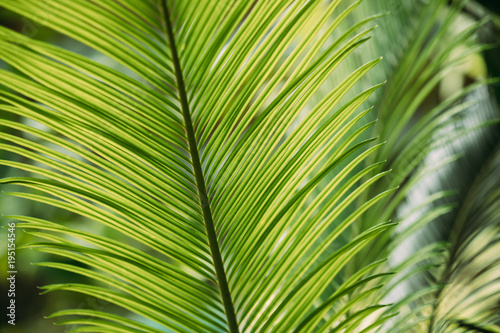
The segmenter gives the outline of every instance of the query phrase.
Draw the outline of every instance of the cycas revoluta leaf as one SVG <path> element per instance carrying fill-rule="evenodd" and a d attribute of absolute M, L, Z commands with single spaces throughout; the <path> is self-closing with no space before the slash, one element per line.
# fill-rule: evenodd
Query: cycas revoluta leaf
<path fill-rule="evenodd" d="M 363 167 L 367 157 L 374 155 L 383 146 L 365 137 L 373 122 L 359 124 L 368 111 L 356 111 L 380 85 L 369 88 L 344 104 L 342 100 L 355 83 L 380 61 L 376 59 L 360 67 L 311 107 L 313 96 L 344 59 L 366 41 L 370 28 L 358 33 L 351 29 L 333 42 L 327 40 L 335 28 L 358 4 L 338 12 L 340 0 L 324 3 L 318 0 L 238 1 L 144 1 L 128 0 L 96 2 L 81 0 L 1 0 L 1 6 L 51 28 L 96 50 L 135 73 L 128 76 L 78 54 L 25 37 L 5 28 L 0 28 L 0 58 L 20 72 L 0 71 L 2 85 L 25 97 L 0 91 L 1 111 L 30 119 L 49 128 L 48 132 L 5 119 L 0 124 L 36 137 L 41 143 L 4 133 L 1 148 L 32 160 L 33 165 L 4 160 L 1 164 L 31 172 L 35 177 L 3 179 L 4 184 L 19 184 L 35 190 L 11 194 L 58 207 L 100 223 L 123 234 L 123 240 L 95 234 L 30 217 L 17 217 L 21 227 L 48 241 L 28 246 L 72 260 L 82 265 L 48 262 L 39 265 L 75 272 L 100 282 L 93 285 L 68 283 L 45 286 L 46 290 L 67 290 L 95 296 L 126 309 L 140 317 L 120 317 L 107 312 L 78 309 L 60 311 L 53 316 L 80 316 L 61 323 L 82 325 L 74 331 L 125 332 L 239 332 L 339 331 L 355 327 L 365 318 L 385 305 L 374 303 L 348 312 L 380 287 L 372 288 L 344 304 L 336 301 L 384 275 L 372 275 L 364 268 L 338 288 L 336 293 L 324 295 L 331 281 L 360 250 L 394 224 L 376 222 L 333 251 L 330 245 L 369 208 L 393 191 L 387 188 L 368 191 L 387 172 L 380 172 L 380 157 Z M 330 308 L 342 309 L 334 316 L 324 314 Z M 361 206 L 352 205 L 359 197 L 366 199 Z M 371 326 L 381 325 L 388 315 Z M 316 17 L 315 25 L 306 24 Z"/>
<path fill-rule="evenodd" d="M 442 181 L 444 177 L 438 177 L 451 163 L 456 164 L 465 147 L 461 145 L 455 152 L 439 155 L 431 160 L 437 149 L 449 151 L 451 144 L 455 144 L 474 131 L 475 136 L 484 136 L 484 130 L 478 134 L 478 128 L 485 127 L 492 116 L 489 111 L 479 107 L 472 108 L 477 102 L 476 91 L 485 91 L 485 80 L 476 82 L 442 100 L 434 98 L 446 72 L 457 71 L 462 63 L 488 47 L 477 42 L 474 35 L 484 22 L 473 23 L 457 33 L 452 27 L 462 18 L 461 12 L 467 1 L 404 1 L 395 9 L 391 3 L 370 3 L 371 7 L 384 7 L 395 12 L 390 20 L 380 25 L 384 33 L 376 35 L 373 52 L 383 53 L 389 61 L 384 62 L 385 68 L 378 67 L 377 75 L 391 75 L 389 83 L 375 97 L 379 120 L 376 131 L 389 141 L 377 154 L 388 158 L 388 163 L 394 171 L 377 185 L 383 188 L 390 184 L 402 184 L 397 193 L 380 201 L 371 213 L 364 216 L 363 223 L 370 226 L 373 215 L 397 220 L 400 225 L 393 233 L 387 233 L 377 239 L 375 244 L 350 263 L 351 273 L 374 259 L 389 256 L 388 267 L 379 266 L 377 271 L 395 270 L 398 274 L 386 277 L 386 285 L 367 302 L 383 301 L 395 304 L 383 310 L 388 315 L 394 315 L 378 331 L 402 332 L 441 331 L 443 327 L 458 328 L 453 318 L 442 319 L 441 327 L 432 326 L 433 309 L 439 301 L 436 296 L 447 284 L 441 276 L 445 267 L 457 264 L 450 252 L 454 245 L 444 242 L 438 228 L 443 229 L 443 221 L 453 216 L 457 199 L 452 190 L 460 189 L 465 180 L 455 173 L 449 175 L 454 181 L 449 188 L 435 183 Z M 481 118 L 479 126 L 474 128 L 463 119 L 468 117 Z M 363 324 L 368 325 L 383 315 L 381 311 Z M 469 300 L 479 302 L 474 293 L 468 293 Z M 495 316 L 490 311 L 477 311 L 483 315 Z M 476 168 L 470 166 L 467 171 L 473 173 Z M 479 146 L 480 139 L 471 143 Z M 399 41 L 395 47 L 388 47 Z M 467 320 L 474 318 L 464 315 Z M 401 24 L 408 21 L 414 24 Z M 377 192 L 376 186 L 370 189 Z"/>
<path fill-rule="evenodd" d="M 500 215 L 499 208 L 500 199 L 498 174 L 500 166 L 500 156 L 498 146 L 492 156 L 481 171 L 468 194 L 465 204 L 460 210 L 455 222 L 456 226 L 451 237 L 451 244 L 450 259 L 441 278 L 443 288 L 438 292 L 431 325 L 436 331 L 459 327 L 466 331 L 471 329 L 481 332 L 493 332 L 498 331 L 498 303 L 500 299 L 500 282 L 498 278 L 498 253 L 500 246 L 499 239 Z"/>

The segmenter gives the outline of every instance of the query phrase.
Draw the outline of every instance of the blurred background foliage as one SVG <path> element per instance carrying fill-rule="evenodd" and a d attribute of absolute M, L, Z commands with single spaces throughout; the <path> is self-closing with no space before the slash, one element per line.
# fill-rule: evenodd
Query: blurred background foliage
<path fill-rule="evenodd" d="M 394 171 L 372 190 L 372 195 L 381 189 L 402 185 L 395 194 L 382 201 L 350 232 L 356 234 L 375 223 L 369 216 L 395 220 L 400 224 L 394 232 L 381 238 L 353 261 L 340 278 L 349 276 L 365 265 L 379 259 L 390 258 L 379 271 L 398 270 L 398 274 L 386 279 L 386 287 L 366 298 L 393 305 L 373 313 L 373 318 L 392 317 L 379 332 L 406 332 L 497 331 L 499 322 L 500 258 L 500 128 L 497 121 L 499 114 L 500 87 L 493 78 L 500 77 L 500 2 L 496 0 L 468 1 L 366 0 L 357 6 L 331 37 L 332 43 L 351 29 L 359 30 L 358 22 L 371 17 L 378 25 L 371 40 L 346 61 L 321 88 L 326 94 L 351 72 L 371 59 L 383 56 L 384 60 L 352 91 L 357 91 L 386 80 L 386 84 L 371 97 L 365 106 L 375 108 L 371 120 L 379 119 L 372 134 L 389 142 L 372 160 L 387 159 L 386 166 Z M 56 326 L 42 317 L 65 307 L 102 309 L 110 305 L 94 298 L 72 293 L 51 293 L 39 296 L 38 286 L 65 281 L 88 282 L 85 278 L 68 272 L 35 266 L 30 263 L 50 261 L 50 254 L 20 249 L 17 254 L 17 324 L 14 328 L 2 320 L 1 332 L 63 332 L 66 328 Z M 111 231 L 70 213 L 2 194 L 0 198 L 0 208 L 3 215 L 12 214 L 34 216 L 114 237 Z M 110 66 L 117 66 L 104 56 L 77 42 L 29 20 L 2 9 L 0 13 L 0 24 L 36 39 L 59 45 Z M 27 244 L 34 241 L 32 236 L 18 229 L 17 244 Z M 0 166 L 0 178 L 19 175 L 19 171 Z M 7 267 L 6 246 L 0 247 L 0 267 Z M 373 324 L 369 322 L 361 323 L 353 320 L 347 331 Z M 345 0 L 337 10 L 340 14 L 355 2 Z M 17 160 L 21 157 L 1 152 L 0 159 Z M 6 290 L 6 279 L 1 279 L 2 290 Z M 4 218 L 1 225 L 11 222 Z M 3 231 L 2 244 L 7 237 Z M 11 185 L 7 191 L 16 191 Z M 354 93 L 343 98 L 352 98 Z"/>

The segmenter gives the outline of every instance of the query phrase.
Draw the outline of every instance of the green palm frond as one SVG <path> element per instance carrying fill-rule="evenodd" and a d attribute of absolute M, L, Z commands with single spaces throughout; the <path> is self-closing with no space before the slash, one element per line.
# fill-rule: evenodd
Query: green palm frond
<path fill-rule="evenodd" d="M 486 87 L 497 80 L 478 77 L 466 86 L 449 85 L 452 76 L 490 47 L 476 38 L 487 20 L 469 22 L 463 17 L 470 1 L 258 0 L 254 1 L 116 0 L 0 0 L 0 7 L 70 38 L 85 53 L 43 42 L 0 26 L 0 60 L 9 67 L 0 70 L 1 165 L 14 175 L 0 181 L 13 196 L 67 213 L 53 219 L 38 215 L 10 217 L 37 242 L 23 245 L 46 255 L 36 265 L 50 272 L 64 271 L 74 278 L 42 286 L 43 292 L 68 291 L 107 302 L 105 308 L 62 308 L 49 316 L 74 332 L 483 332 L 498 332 L 500 295 L 498 256 L 498 146 L 498 137 L 490 125 L 499 121 Z M 463 175 L 463 157 L 474 160 Z"/>
<path fill-rule="evenodd" d="M 380 85 L 365 89 L 346 102 L 342 99 L 380 59 L 369 61 L 349 74 L 317 102 L 319 90 L 341 63 L 366 41 L 372 29 L 347 31 L 332 43 L 328 36 L 357 5 L 343 8 L 338 0 L 330 2 L 298 0 L 260 1 L 144 1 L 128 0 L 96 2 L 80 0 L 1 0 L 1 6 L 42 24 L 98 51 L 111 60 L 114 66 L 105 66 L 76 53 L 29 38 L 5 28 L 0 28 L 0 58 L 18 71 L 1 70 L 1 112 L 27 118 L 47 129 L 33 127 L 3 118 L 0 124 L 35 138 L 31 140 L 3 132 L 1 148 L 33 162 L 0 161 L 4 165 L 26 171 L 33 176 L 6 178 L 2 183 L 21 185 L 27 190 L 10 194 L 67 210 L 81 217 L 81 225 L 95 221 L 118 233 L 111 237 L 33 217 L 15 216 L 20 225 L 45 241 L 27 246 L 70 260 L 71 264 L 49 261 L 38 265 L 69 271 L 93 279 L 95 284 L 66 283 L 44 286 L 45 291 L 65 290 L 100 298 L 137 316 L 120 316 L 106 311 L 70 309 L 55 313 L 53 317 L 72 316 L 61 323 L 78 326 L 74 332 L 239 332 L 340 331 L 352 328 L 385 305 L 376 302 L 350 313 L 380 287 L 374 287 L 352 298 L 335 316 L 325 316 L 328 311 L 357 290 L 386 275 L 369 273 L 379 262 L 371 262 L 329 294 L 327 288 L 348 262 L 374 239 L 395 224 L 378 217 L 346 242 L 338 242 L 339 237 L 372 206 L 392 193 L 391 187 L 372 189 L 384 175 L 378 153 L 383 147 L 367 134 L 374 122 L 363 122 L 368 111 L 357 111 Z M 365 202 L 354 207 L 361 196 Z M 372 326 L 383 324 L 383 317 Z"/>
<path fill-rule="evenodd" d="M 445 287 L 442 277 L 444 267 L 455 264 L 455 259 L 449 252 L 453 247 L 454 242 L 441 234 L 444 222 L 455 214 L 457 200 L 461 200 L 452 190 L 459 189 L 465 191 L 468 187 L 457 188 L 455 183 L 448 187 L 421 184 L 443 180 L 443 170 L 447 171 L 458 163 L 464 148 L 459 146 L 451 155 L 441 153 L 439 161 L 430 158 L 438 149 L 449 150 L 451 145 L 473 133 L 480 137 L 490 133 L 483 128 L 499 115 L 484 109 L 483 97 L 478 98 L 474 91 L 485 91 L 485 84 L 496 81 L 481 79 L 443 99 L 435 98 L 446 74 L 459 71 L 462 64 L 491 46 L 479 44 L 475 33 L 484 25 L 484 21 L 471 24 L 459 31 L 454 28 L 463 18 L 461 13 L 467 1 L 454 1 L 451 6 L 445 1 L 422 2 L 418 1 L 406 1 L 393 8 L 391 3 L 367 3 L 368 12 L 388 10 L 393 12 L 391 19 L 380 23 L 383 33 L 376 35 L 371 52 L 384 55 L 389 61 L 384 62 L 384 67 L 376 67 L 379 75 L 389 75 L 389 82 L 374 98 L 379 119 L 374 131 L 389 141 L 377 154 L 388 159 L 388 166 L 394 171 L 379 183 L 380 188 L 402 184 L 396 193 L 380 201 L 364 218 L 359 230 L 371 226 L 373 216 L 381 216 L 385 219 L 392 218 L 400 224 L 397 229 L 378 238 L 372 246 L 350 263 L 350 272 L 354 272 L 373 260 L 390 257 L 387 265 L 378 267 L 378 272 L 392 270 L 399 273 L 385 278 L 385 286 L 367 302 L 383 301 L 395 304 L 379 312 L 374 321 L 385 313 L 394 317 L 377 331 L 403 332 L 442 331 L 431 324 L 433 308 L 438 301 L 435 296 Z M 472 117 L 480 119 L 478 127 L 472 126 L 468 123 Z M 458 227 L 451 221 L 447 227 L 453 230 Z M 443 319 L 447 325 L 453 325 L 452 319 Z M 469 293 L 470 300 L 477 300 L 474 293 Z M 489 311 L 491 317 L 499 318 L 497 313 Z M 472 108 L 480 100 L 482 108 Z M 474 172 L 475 168 L 469 164 L 468 172 Z M 493 303 L 500 298 L 492 296 Z M 377 185 L 370 189 L 376 193 Z M 449 176 L 456 180 L 456 173 Z M 376 154 L 371 157 L 377 160 Z"/>
<path fill-rule="evenodd" d="M 499 206 L 500 200 L 498 187 L 499 150 L 497 148 L 478 176 L 468 194 L 468 198 L 457 216 L 451 239 L 450 259 L 441 278 L 441 283 L 444 287 L 439 292 L 437 301 L 434 307 L 432 326 L 437 331 L 460 327 L 462 331 L 473 328 L 478 331 L 495 332 L 499 330 L 498 324 L 498 303 L 500 299 L 500 282 L 498 278 L 499 224 Z"/>

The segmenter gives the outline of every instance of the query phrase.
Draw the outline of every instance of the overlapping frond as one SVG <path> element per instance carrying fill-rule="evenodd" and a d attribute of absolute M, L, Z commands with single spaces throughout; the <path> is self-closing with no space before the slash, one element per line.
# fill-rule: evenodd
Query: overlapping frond
<path fill-rule="evenodd" d="M 456 30 L 457 21 L 463 20 L 462 11 L 468 1 L 436 1 L 425 3 L 418 1 L 408 1 L 399 3 L 371 4 L 371 10 L 375 7 L 392 11 L 391 19 L 383 20 L 380 24 L 384 33 L 377 35 L 372 52 L 380 52 L 388 59 L 378 73 L 391 76 L 389 82 L 375 98 L 380 121 L 374 131 L 389 142 L 376 154 L 388 158 L 388 164 L 394 171 L 377 185 L 382 187 L 402 184 L 394 195 L 379 202 L 371 213 L 384 219 L 393 218 L 401 224 L 393 233 L 380 236 L 371 248 L 351 262 L 351 272 L 377 258 L 391 257 L 386 267 L 380 266 L 378 271 L 393 270 L 399 273 L 385 278 L 386 285 L 367 302 L 382 301 L 395 303 L 362 324 L 367 326 L 385 314 L 393 316 L 377 331 L 412 332 L 430 331 L 442 332 L 441 328 L 432 325 L 433 315 L 441 291 L 447 282 L 442 277 L 446 266 L 454 266 L 456 259 L 450 253 L 455 245 L 448 243 L 448 235 L 442 231 L 453 226 L 442 224 L 453 216 L 458 198 L 454 192 L 457 182 L 448 187 L 438 183 L 446 177 L 442 174 L 463 155 L 464 147 L 457 147 L 457 143 L 488 124 L 494 115 L 489 110 L 474 108 L 474 104 L 483 103 L 484 97 L 478 98 L 474 91 L 484 91 L 488 81 L 481 79 L 441 99 L 439 91 L 447 74 L 456 71 L 473 56 L 487 48 L 475 39 L 475 33 L 485 22 L 477 22 Z M 372 224 L 371 214 L 367 214 L 363 220 L 366 227 Z M 457 327 L 451 320 L 443 319 L 445 325 Z M 474 138 L 476 144 L 485 132 L 479 132 Z M 474 173 L 475 167 L 469 164 L 467 169 Z M 469 293 L 470 300 L 475 299 L 474 293 Z M 478 124 L 471 125 L 470 117 Z M 446 152 L 438 154 L 438 150 Z M 376 191 L 376 186 L 370 189 Z"/>
<path fill-rule="evenodd" d="M 455 222 L 456 226 L 451 237 L 450 258 L 440 280 L 443 287 L 437 295 L 437 300 L 433 310 L 432 325 L 431 329 L 438 331 L 445 330 L 466 331 L 472 329 L 480 331 L 493 332 L 498 331 L 498 303 L 500 299 L 500 282 L 498 278 L 499 224 L 499 207 L 500 200 L 498 188 L 499 154 L 497 148 L 479 174 L 468 194 L 467 202 L 460 210 Z"/>

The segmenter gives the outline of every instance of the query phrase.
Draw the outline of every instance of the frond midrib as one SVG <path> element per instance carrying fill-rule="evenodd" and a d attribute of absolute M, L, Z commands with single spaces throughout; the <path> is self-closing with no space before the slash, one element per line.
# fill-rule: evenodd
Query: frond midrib
<path fill-rule="evenodd" d="M 226 274 L 221 255 L 209 200 L 207 193 L 206 184 L 202 168 L 194 130 L 182 71 L 178 55 L 170 17 L 166 0 L 162 0 L 162 7 L 165 23 L 165 28 L 169 46 L 170 46 L 177 86 L 184 122 L 195 179 L 205 227 L 216 274 L 218 284 L 227 319 L 230 332 L 235 333 L 239 331 L 233 303 L 228 284 Z"/>

